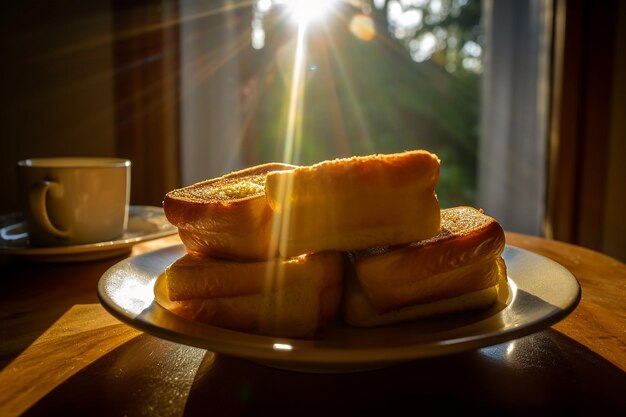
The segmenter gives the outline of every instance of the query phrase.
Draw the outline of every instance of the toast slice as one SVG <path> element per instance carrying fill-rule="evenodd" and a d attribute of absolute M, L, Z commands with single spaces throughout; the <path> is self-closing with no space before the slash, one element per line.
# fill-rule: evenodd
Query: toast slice
<path fill-rule="evenodd" d="M 457 207 L 441 210 L 441 232 L 435 237 L 395 247 L 376 248 L 351 254 L 351 267 L 355 281 L 347 285 L 345 305 L 346 320 L 353 324 L 393 322 L 472 308 L 485 307 L 495 302 L 498 282 L 506 278 L 506 267 L 501 257 L 505 244 L 504 231 L 496 220 L 471 207 Z"/>
<path fill-rule="evenodd" d="M 189 319 L 228 329 L 277 337 L 312 338 L 337 314 L 342 296 L 343 258 L 339 252 L 326 252 L 299 256 L 295 258 L 253 262 L 242 262 L 215 258 L 186 255 L 167 268 L 165 274 L 167 293 L 171 303 L 170 308 L 173 312 Z"/>
<path fill-rule="evenodd" d="M 293 170 L 295 166 L 277 163 L 256 166 L 171 191 L 165 195 L 163 205 L 165 214 L 169 221 L 178 228 L 179 235 L 188 252 L 194 254 L 245 260 L 265 260 L 275 256 L 277 243 L 272 238 L 272 212 L 265 198 L 265 183 L 267 174 L 271 172 Z"/>
<path fill-rule="evenodd" d="M 311 166 L 268 173 L 265 188 L 268 203 L 281 219 L 279 251 L 282 256 L 288 257 L 300 254 L 328 250 L 350 251 L 383 245 L 396 245 L 436 236 L 440 226 L 440 207 L 434 190 L 438 181 L 440 162 L 436 155 L 423 151 L 410 151 L 404 153 L 347 158 L 327 161 Z"/>
<path fill-rule="evenodd" d="M 503 286 L 507 284 L 506 267 L 503 259 L 500 257 L 492 261 L 493 271 L 499 282 L 486 288 L 469 292 L 464 294 L 432 301 L 410 305 L 383 313 L 378 313 L 374 308 L 369 298 L 354 273 L 347 273 L 344 306 L 344 319 L 350 325 L 358 327 L 370 327 L 381 326 L 431 317 L 476 310 L 486 309 L 492 306 L 498 298 Z"/>

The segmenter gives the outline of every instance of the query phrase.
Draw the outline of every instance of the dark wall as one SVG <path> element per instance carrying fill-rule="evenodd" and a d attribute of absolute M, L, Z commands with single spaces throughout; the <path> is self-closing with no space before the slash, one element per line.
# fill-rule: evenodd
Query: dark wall
<path fill-rule="evenodd" d="M 72 1 L 67 0 L 51 1 L 26 0 L 17 2 L 6 2 L 0 15 L 0 92 L 0 214 L 18 210 L 15 183 L 15 163 L 22 158 L 42 156 L 115 156 L 111 20 L 110 0 Z"/>

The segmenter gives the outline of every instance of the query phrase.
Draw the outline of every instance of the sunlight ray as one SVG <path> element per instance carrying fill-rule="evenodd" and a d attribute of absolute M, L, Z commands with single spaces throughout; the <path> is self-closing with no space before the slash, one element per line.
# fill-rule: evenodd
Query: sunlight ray
<path fill-rule="evenodd" d="M 295 53 L 291 80 L 292 80 L 291 88 L 289 94 L 289 104 L 287 116 L 287 123 L 284 143 L 284 147 L 283 161 L 289 163 L 296 165 L 300 163 L 302 124 L 302 112 L 304 93 L 304 62 L 306 54 L 306 46 L 305 41 L 307 24 L 301 23 L 298 28 Z M 278 236 L 278 247 L 284 252 L 285 247 L 288 243 L 287 238 L 289 230 L 291 206 L 288 201 L 292 191 L 293 185 L 292 181 L 286 181 L 284 187 L 280 191 L 281 210 L 278 213 L 278 218 L 274 219 L 276 236 Z"/>
<path fill-rule="evenodd" d="M 198 74 L 197 79 L 198 83 L 201 84 L 209 79 L 225 65 L 235 58 L 240 53 L 249 46 L 249 37 L 246 33 L 239 35 L 239 38 L 232 43 L 232 47 L 216 60 L 202 65 L 202 68 L 194 69 L 194 73 Z M 196 58 L 194 63 L 191 64 L 200 66 L 200 63 L 204 60 L 211 61 L 205 58 L 213 52 L 208 50 L 206 53 Z M 188 93 L 186 90 L 183 94 Z"/>
<path fill-rule="evenodd" d="M 302 123 L 302 107 L 304 91 L 304 86 L 303 82 L 304 74 L 304 61 L 306 53 L 306 46 L 305 42 L 306 30 L 306 25 L 300 24 L 298 29 L 292 76 L 292 83 L 289 95 L 289 102 L 285 140 L 285 147 L 283 157 L 284 162 L 298 164 L 300 157 L 299 153 L 301 136 L 296 135 L 302 131 L 298 125 Z"/>

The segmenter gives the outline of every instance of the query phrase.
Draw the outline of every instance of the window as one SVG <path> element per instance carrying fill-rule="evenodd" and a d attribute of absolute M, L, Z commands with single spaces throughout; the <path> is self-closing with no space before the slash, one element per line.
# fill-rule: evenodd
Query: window
<path fill-rule="evenodd" d="M 437 192 L 443 207 L 466 204 L 484 208 L 511 230 L 540 233 L 545 187 L 545 125 L 542 116 L 547 95 L 538 82 L 547 70 L 542 54 L 546 47 L 543 9 L 547 1 L 414 0 L 304 1 L 256 0 L 252 5 L 229 1 L 203 3 L 181 0 L 182 121 L 183 137 L 183 182 L 187 184 L 247 166 L 272 161 L 309 164 L 336 157 L 426 149 L 438 154 L 443 163 Z"/>

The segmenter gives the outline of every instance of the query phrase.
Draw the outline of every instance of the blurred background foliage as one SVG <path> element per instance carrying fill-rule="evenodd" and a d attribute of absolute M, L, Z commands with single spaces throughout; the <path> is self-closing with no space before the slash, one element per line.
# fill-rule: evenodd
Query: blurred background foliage
<path fill-rule="evenodd" d="M 363 2 L 357 7 L 343 3 L 326 16 L 323 23 L 309 27 L 306 40 L 305 78 L 300 126 L 299 164 L 311 164 L 332 158 L 377 153 L 391 153 L 414 149 L 425 149 L 437 154 L 442 161 L 440 181 L 437 190 L 442 207 L 475 203 L 477 152 L 480 116 L 480 89 L 482 66 L 481 2 L 477 0 L 411 0 Z M 251 102 L 244 135 L 247 163 L 253 164 L 283 160 L 297 26 L 284 17 L 284 12 L 276 7 L 262 14 L 263 44 L 251 53 L 247 67 L 257 68 L 250 72 L 246 95 Z M 354 19 L 359 19 L 361 30 L 355 30 Z"/>

